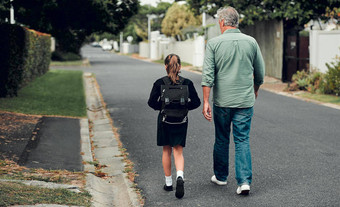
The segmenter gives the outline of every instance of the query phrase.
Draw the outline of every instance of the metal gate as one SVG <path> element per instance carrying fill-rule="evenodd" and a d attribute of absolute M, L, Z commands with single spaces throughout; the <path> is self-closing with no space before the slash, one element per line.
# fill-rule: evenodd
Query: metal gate
<path fill-rule="evenodd" d="M 309 37 L 304 36 L 300 36 L 298 32 L 290 33 L 289 32 L 285 34 L 284 43 L 284 51 L 283 68 L 283 72 L 282 77 L 283 81 L 291 81 L 293 74 L 294 74 L 298 71 L 304 70 L 308 70 L 309 66 Z"/>

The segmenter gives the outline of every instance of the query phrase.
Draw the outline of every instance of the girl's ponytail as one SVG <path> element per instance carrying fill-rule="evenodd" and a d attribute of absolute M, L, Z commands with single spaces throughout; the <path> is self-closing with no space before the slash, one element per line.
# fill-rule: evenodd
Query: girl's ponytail
<path fill-rule="evenodd" d="M 178 74 L 180 70 L 181 66 L 181 64 L 179 56 L 175 54 L 170 54 L 165 58 L 164 63 L 166 67 L 166 70 L 168 74 L 168 76 L 174 84 L 176 84 L 178 79 L 179 79 L 179 75 Z"/>

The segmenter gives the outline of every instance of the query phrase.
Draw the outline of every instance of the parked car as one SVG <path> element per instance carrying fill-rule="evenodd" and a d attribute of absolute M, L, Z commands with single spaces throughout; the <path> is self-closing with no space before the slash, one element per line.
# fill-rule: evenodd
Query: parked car
<path fill-rule="evenodd" d="M 108 51 L 113 49 L 112 45 L 110 44 L 103 44 L 102 47 L 103 50 Z"/>
<path fill-rule="evenodd" d="M 93 47 L 101 47 L 98 42 L 92 42 L 91 45 Z"/>

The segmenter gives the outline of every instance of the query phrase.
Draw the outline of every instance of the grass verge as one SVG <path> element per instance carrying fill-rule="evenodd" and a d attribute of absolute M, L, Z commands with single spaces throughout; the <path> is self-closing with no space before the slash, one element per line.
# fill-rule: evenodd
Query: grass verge
<path fill-rule="evenodd" d="M 340 105 L 340 97 L 335 96 L 331 95 L 317 94 L 308 93 L 306 92 L 307 93 L 296 94 L 296 95 L 301 97 L 315 100 L 326 103 L 330 103 L 338 105 Z"/>
<path fill-rule="evenodd" d="M 68 184 L 76 185 L 81 187 L 85 185 L 85 176 L 86 176 L 84 172 L 72 172 L 65 170 L 48 170 L 31 168 L 27 168 L 23 166 L 18 165 L 18 164 L 11 160 L 6 159 L 4 160 L 0 160 L 0 179 L 15 180 L 35 180 L 49 182 Z"/>
<path fill-rule="evenodd" d="M 0 181 L 0 206 L 21 205 L 46 204 L 77 205 L 75 206 L 91 206 L 91 196 L 88 192 L 84 190 L 85 182 L 85 172 L 72 172 L 64 170 L 48 170 L 27 168 L 19 165 L 13 161 L 5 159 L 7 160 L 0 160 L 0 179 L 4 179 L 9 181 Z M 12 180 L 35 180 L 49 182 L 68 184 L 78 187 L 81 191 L 80 193 L 76 193 L 63 189 L 49 189 L 29 186 L 15 182 L 9 182 Z"/>
<path fill-rule="evenodd" d="M 50 66 L 88 66 L 90 65 L 88 60 L 86 58 L 85 60 L 69 61 L 51 61 Z"/>
<path fill-rule="evenodd" d="M 17 97 L 7 98 L 0 98 L 0 110 L 27 114 L 44 115 L 71 116 L 74 117 L 86 117 L 86 111 L 85 94 L 83 84 L 82 71 L 51 70 L 28 85 L 20 90 Z"/>
<path fill-rule="evenodd" d="M 23 184 L 18 183 L 6 182 L 0 182 L 0 206 L 23 205 L 46 204 L 74 205 L 77 206 L 91 206 L 91 195 L 87 192 L 76 193 L 65 189 L 50 189 L 31 186 L 27 186 Z"/>

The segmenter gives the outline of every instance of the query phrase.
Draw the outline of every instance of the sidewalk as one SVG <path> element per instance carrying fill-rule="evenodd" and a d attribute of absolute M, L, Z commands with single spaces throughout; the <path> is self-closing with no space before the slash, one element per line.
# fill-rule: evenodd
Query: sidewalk
<path fill-rule="evenodd" d="M 87 107 L 88 121 L 82 121 L 81 137 L 82 143 L 83 161 L 89 163 L 95 160 L 105 168 L 95 170 L 93 165 L 85 164 L 84 169 L 89 172 L 86 179 L 86 189 L 90 192 L 93 197 L 93 206 L 97 207 L 114 206 L 122 207 L 129 206 L 140 206 L 140 201 L 131 181 L 127 179 L 127 175 L 125 172 L 125 166 L 122 154 L 119 148 L 119 141 L 115 135 L 114 130 L 110 116 L 105 106 L 95 79 L 89 72 L 84 74 Z M 94 175 L 98 174 L 104 175 L 104 179 Z"/>

